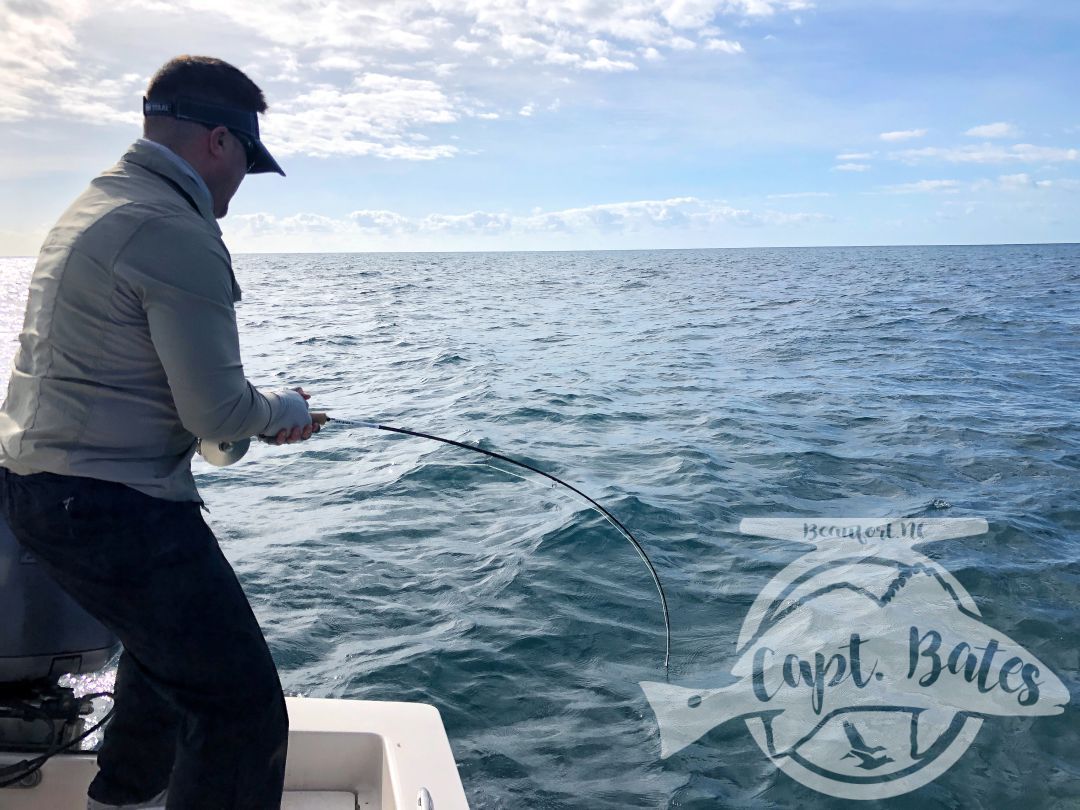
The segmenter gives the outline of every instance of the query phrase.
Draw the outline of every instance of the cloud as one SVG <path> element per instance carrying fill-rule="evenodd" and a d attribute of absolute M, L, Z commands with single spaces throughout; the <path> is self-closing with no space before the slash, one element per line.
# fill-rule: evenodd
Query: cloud
<path fill-rule="evenodd" d="M 1008 191 L 1017 191 L 1058 188 L 1062 188 L 1071 190 L 1075 188 L 1075 181 L 1061 180 L 1056 181 L 1047 179 L 1037 180 L 1027 173 L 1018 173 L 1014 174 L 1000 175 L 997 179 L 998 188 Z"/>
<path fill-rule="evenodd" d="M 836 161 L 863 161 L 871 159 L 876 155 L 876 153 L 870 152 L 852 152 L 850 153 L 843 153 L 836 156 Z"/>
<path fill-rule="evenodd" d="M 868 171 L 871 167 L 869 164 L 848 162 L 836 165 L 833 168 L 834 171 L 852 172 L 863 172 Z"/>
<path fill-rule="evenodd" d="M 984 143 L 982 144 L 948 148 L 936 147 L 903 150 L 889 154 L 890 158 L 911 164 L 934 160 L 956 163 L 996 164 L 1013 162 L 1020 163 L 1057 163 L 1080 161 L 1080 149 L 1037 146 L 1030 144 L 1017 144 L 1012 146 Z"/>
<path fill-rule="evenodd" d="M 456 147 L 448 145 L 426 145 L 416 130 L 432 125 L 445 124 L 458 120 L 459 114 L 450 98 L 433 81 L 374 73 L 365 73 L 356 76 L 346 89 L 324 84 L 280 103 L 266 121 L 267 138 L 282 155 L 299 154 L 321 157 L 334 155 L 361 156 L 367 155 L 388 159 L 427 160 L 451 156 L 457 152 Z"/>
<path fill-rule="evenodd" d="M 452 47 L 465 53 L 474 53 L 481 49 L 481 43 L 468 40 L 462 37 L 455 40 Z"/>
<path fill-rule="evenodd" d="M 880 133 L 879 138 L 884 141 L 893 142 L 920 138 L 926 135 L 928 131 L 927 129 L 914 129 L 910 130 L 900 130 Z"/>
<path fill-rule="evenodd" d="M 710 51 L 718 51 L 730 54 L 739 54 L 745 52 L 741 42 L 723 39 L 709 39 L 705 41 L 705 50 Z"/>
<path fill-rule="evenodd" d="M 771 194 L 767 195 L 769 199 L 789 199 L 812 198 L 820 198 L 831 197 L 834 195 L 830 192 L 810 191 L 808 192 L 796 192 Z"/>
<path fill-rule="evenodd" d="M 907 183 L 881 187 L 881 190 L 887 193 L 898 194 L 927 193 L 943 192 L 950 193 L 959 191 L 961 187 L 959 181 L 947 179 L 930 179 Z"/>
<path fill-rule="evenodd" d="M 535 110 L 535 104 L 530 103 L 521 107 L 518 113 L 521 116 L 526 117 L 530 117 L 534 114 Z"/>
<path fill-rule="evenodd" d="M 346 53 L 340 53 L 330 52 L 316 59 L 312 64 L 316 69 L 325 70 L 337 70 L 351 72 L 363 70 L 367 64 L 366 60 L 359 59 L 354 55 Z"/>
<path fill-rule="evenodd" d="M 300 213 L 285 217 L 262 213 L 233 216 L 225 223 L 230 234 L 240 238 L 266 236 L 286 237 L 303 233 L 393 236 L 402 234 L 427 235 L 446 234 L 488 236 L 508 234 L 583 233 L 629 233 L 658 228 L 679 228 L 694 231 L 708 231 L 720 226 L 757 227 L 766 226 L 791 226 L 832 220 L 824 214 L 805 212 L 754 211 L 734 207 L 722 202 L 689 197 L 598 204 L 522 215 L 477 210 L 462 214 L 435 213 L 414 219 L 389 210 L 358 210 L 339 220 L 314 213 Z"/>
<path fill-rule="evenodd" d="M 1026 173 L 1016 173 L 1018 174 L 1004 175 L 999 176 L 998 180 L 1002 188 L 1014 190 L 1033 188 L 1035 184 L 1030 175 Z"/>
<path fill-rule="evenodd" d="M 1044 180 L 1036 182 L 1036 186 L 1040 188 L 1053 188 L 1065 190 L 1072 192 L 1080 191 L 1080 179 L 1070 178 L 1064 178 L 1056 180 Z"/>
<path fill-rule="evenodd" d="M 1010 192 L 1058 189 L 1073 191 L 1080 189 L 1080 181 L 1068 179 L 1051 180 L 1047 179 L 1036 179 L 1027 172 L 1000 175 L 994 179 L 984 179 L 966 182 L 950 179 L 930 179 L 907 183 L 880 187 L 881 192 L 891 194 L 942 193 L 954 193 L 962 191 L 981 192 L 1005 191 Z"/>
<path fill-rule="evenodd" d="M 386 210 L 358 210 L 350 213 L 347 218 L 348 222 L 358 229 L 364 231 L 371 231 L 389 234 L 402 232 L 410 229 L 411 225 L 410 221 L 398 213 Z"/>
<path fill-rule="evenodd" d="M 321 235 L 344 232 L 350 228 L 349 220 L 340 220 L 309 212 L 301 212 L 290 216 L 280 217 L 266 213 L 259 213 L 233 216 L 230 220 L 230 230 L 247 235 L 267 235 L 283 233 L 305 233 Z"/>
<path fill-rule="evenodd" d="M 706 25 L 720 13 L 724 13 L 750 17 L 770 17 L 778 11 L 796 11 L 811 8 L 811 3 L 804 0 L 667 0 L 656 4 L 661 8 L 664 19 L 672 26 L 678 28 L 698 28 Z"/>
<path fill-rule="evenodd" d="M 0 10 L 0 61 L 4 75 L 0 88 L 0 122 L 55 118 L 75 119 L 84 124 L 97 125 L 139 123 L 142 117 L 136 105 L 146 79 L 135 72 L 119 69 L 92 59 L 83 61 L 77 28 L 93 13 L 88 3 L 40 0 L 36 2 L 13 3 Z"/>
<path fill-rule="evenodd" d="M 1014 138 L 1019 137 L 1020 133 L 1017 127 L 1010 123 L 1004 122 L 999 122 L 972 127 L 966 131 L 965 135 L 982 138 Z"/>
<path fill-rule="evenodd" d="M 500 234 L 509 231 L 515 221 L 509 214 L 474 211 L 461 215 L 433 214 L 426 217 L 417 225 L 419 230 L 431 232 L 443 232 L 473 234 Z"/>
<path fill-rule="evenodd" d="M 583 69 L 607 72 L 611 72 L 632 71 L 637 70 L 637 66 L 632 62 L 621 60 L 612 60 L 605 56 L 601 56 L 594 59 L 584 61 L 580 64 Z"/>
<path fill-rule="evenodd" d="M 496 64 L 543 64 L 571 71 L 630 72 L 638 68 L 636 60 L 660 61 L 665 51 L 694 49 L 701 37 L 704 48 L 729 53 L 743 52 L 740 42 L 716 37 L 718 19 L 735 23 L 808 8 L 804 0 L 418 0 L 371 0 L 350 4 L 309 3 L 298 0 L 170 0 L 123 0 L 121 8 L 79 0 L 8 0 L 0 33 L 4 80 L 0 85 L 0 122 L 55 117 L 101 123 L 128 123 L 138 119 L 138 96 L 148 76 L 116 79 L 131 73 L 131 64 L 145 66 L 181 41 L 196 50 L 204 43 L 229 42 L 232 51 L 250 56 L 241 66 L 262 78 L 301 85 L 325 80 L 327 74 L 371 71 L 416 74 L 416 54 L 433 53 L 429 71 L 447 73 L 454 59 L 495 60 Z M 110 14 L 125 13 L 133 31 L 123 49 L 105 46 Z M 394 53 L 407 58 L 398 71 L 386 68 Z"/>

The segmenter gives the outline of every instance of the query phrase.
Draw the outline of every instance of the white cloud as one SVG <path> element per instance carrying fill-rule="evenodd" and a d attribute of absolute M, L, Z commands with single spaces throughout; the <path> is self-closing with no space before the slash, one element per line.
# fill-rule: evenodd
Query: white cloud
<path fill-rule="evenodd" d="M 834 196 L 831 192 L 809 191 L 811 192 L 797 192 L 770 194 L 766 196 L 771 199 L 789 199 L 812 198 L 824 198 Z"/>
<path fill-rule="evenodd" d="M 384 210 L 358 210 L 350 213 L 346 220 L 360 230 L 384 233 L 398 233 L 411 229 L 411 224 L 408 219 L 395 212 Z"/>
<path fill-rule="evenodd" d="M 926 135 L 928 131 L 927 129 L 913 129 L 911 130 L 903 130 L 884 132 L 878 136 L 882 141 L 893 142 L 920 138 Z"/>
<path fill-rule="evenodd" d="M 970 182 L 963 182 L 951 179 L 930 179 L 907 183 L 880 187 L 881 192 L 893 194 L 938 193 L 953 193 L 961 191 L 982 192 L 1004 191 L 1009 192 L 1055 189 L 1072 190 L 1080 189 L 1080 181 L 1066 179 L 1052 180 L 1034 178 L 1030 173 L 1023 172 L 1011 174 L 1000 175 L 995 179 L 983 179 Z"/>
<path fill-rule="evenodd" d="M 551 211 L 537 210 L 527 215 L 514 215 L 503 212 L 474 211 L 462 214 L 433 213 L 423 217 L 410 218 L 388 210 L 359 210 L 339 220 L 314 213 L 300 213 L 285 217 L 264 213 L 234 216 L 224 223 L 231 235 L 242 239 L 263 236 L 287 237 L 305 233 L 390 237 L 402 234 L 432 235 L 447 234 L 493 236 L 506 234 L 583 233 L 627 233 L 658 228 L 679 228 L 694 231 L 708 231 L 723 226 L 753 227 L 768 226 L 790 226 L 827 221 L 831 218 L 819 213 L 763 211 L 736 208 L 721 202 L 689 197 L 599 204 Z"/>
<path fill-rule="evenodd" d="M 320 235 L 345 233 L 356 229 L 349 219 L 337 219 L 309 212 L 301 212 L 288 216 L 280 217 L 272 214 L 260 213 L 231 216 L 228 222 L 230 231 L 248 236 L 253 236 L 302 233 Z"/>
<path fill-rule="evenodd" d="M 581 67 L 588 70 L 611 72 L 632 71 L 637 70 L 637 66 L 631 62 L 623 60 L 612 60 L 604 56 L 595 59 L 587 60 L 581 63 Z"/>
<path fill-rule="evenodd" d="M 513 224 L 513 219 L 509 214 L 475 211 L 461 215 L 433 214 L 426 217 L 418 224 L 419 230 L 431 232 L 444 232 L 474 234 L 500 234 L 509 231 Z"/>
<path fill-rule="evenodd" d="M 611 50 L 611 46 L 605 41 L 598 39 L 592 39 L 588 41 L 587 46 L 592 53 L 599 56 L 605 56 L 609 54 Z"/>
<path fill-rule="evenodd" d="M 459 38 L 452 43 L 454 48 L 465 53 L 474 53 L 481 49 L 481 43 L 470 41 L 464 38 Z"/>
<path fill-rule="evenodd" d="M 661 54 L 660 48 L 687 50 L 697 47 L 690 35 L 713 36 L 715 20 L 724 19 L 738 21 L 806 8 L 809 4 L 800 0 L 544 0 L 425 0 L 431 7 L 441 14 L 464 14 L 471 18 L 470 36 L 475 40 L 486 39 L 516 53 L 550 63 L 569 65 L 595 71 L 605 57 L 615 63 L 629 62 L 628 53 L 618 57 L 606 51 L 592 50 L 596 41 L 605 41 L 612 49 L 618 44 L 646 48 L 645 58 L 656 60 Z M 532 43 L 526 54 L 521 54 L 521 42 L 516 38 L 528 38 Z M 742 47 L 735 43 L 729 43 L 730 48 Z"/>
<path fill-rule="evenodd" d="M 718 51 L 730 54 L 739 54 L 744 52 L 743 46 L 737 41 L 722 39 L 708 39 L 705 43 L 705 49 L 709 51 Z"/>
<path fill-rule="evenodd" d="M 520 108 L 518 115 L 525 117 L 530 117 L 534 114 L 535 108 L 535 104 L 529 103 Z"/>
<path fill-rule="evenodd" d="M 1071 191 L 1080 191 L 1080 179 L 1068 178 L 1054 180 L 1042 180 L 1036 182 L 1037 187 L 1044 188 L 1053 188 Z"/>
<path fill-rule="evenodd" d="M 947 148 L 935 147 L 903 150 L 890 154 L 891 158 L 911 164 L 921 163 L 930 160 L 937 160 L 954 163 L 967 163 L 990 164 L 1015 162 L 1020 163 L 1054 163 L 1071 162 L 1080 160 L 1080 149 L 1036 146 L 1031 144 L 1018 144 L 1011 146 L 985 143 L 981 144 Z"/>
<path fill-rule="evenodd" d="M 432 40 L 428 37 L 408 30 L 392 29 L 383 33 L 383 38 L 378 42 L 378 46 L 385 50 L 400 50 L 408 52 L 416 52 L 428 50 L 432 47 Z"/>
<path fill-rule="evenodd" d="M 1004 122 L 997 122 L 989 124 L 972 127 L 964 133 L 969 136 L 983 138 L 1014 138 L 1019 137 L 1020 133 L 1017 127 L 1010 123 Z"/>
<path fill-rule="evenodd" d="M 370 0 L 352 4 L 308 3 L 301 0 L 169 0 L 119 0 L 119 6 L 77 0 L 7 0 L 0 25 L 0 51 L 5 80 L 0 85 L 0 121 L 58 118 L 110 125 L 138 122 L 138 97 L 158 59 L 181 42 L 193 50 L 216 51 L 221 41 L 230 42 L 231 55 L 247 55 L 237 63 L 262 81 L 277 81 L 305 88 L 329 79 L 342 97 L 352 92 L 335 73 L 360 74 L 366 71 L 440 78 L 455 70 L 456 60 L 488 60 L 495 66 L 538 63 L 565 70 L 615 73 L 635 71 L 637 58 L 657 62 L 670 50 L 693 50 L 701 37 L 706 48 L 735 54 L 742 50 L 739 42 L 718 37 L 717 20 L 733 23 L 808 7 L 803 0 L 455 0 Z M 387 136 L 357 143 L 298 134 L 302 122 L 287 123 L 293 144 L 316 145 L 317 154 L 334 153 L 416 156 L 415 149 L 391 149 Z M 123 13 L 132 32 L 120 50 L 114 45 L 110 15 Z M 271 111 L 302 109 L 304 96 L 283 99 L 275 92 Z M 424 111 L 413 117 L 405 103 L 396 118 L 424 123 Z M 406 146 L 408 127 L 394 130 L 397 146 Z M 430 52 L 431 58 L 418 63 L 413 56 Z M 392 54 L 407 57 L 395 66 Z"/>
<path fill-rule="evenodd" d="M 1036 187 L 1030 175 L 1026 173 L 1016 173 L 1018 174 L 1003 175 L 999 176 L 998 181 L 1003 188 L 1011 190 L 1016 190 Z"/>
<path fill-rule="evenodd" d="M 364 69 L 366 62 L 358 58 L 354 54 L 330 52 L 322 56 L 312 64 L 316 69 L 329 70 L 338 70 L 354 72 L 359 71 Z M 298 72 L 298 65 L 295 65 L 295 71 Z"/>
<path fill-rule="evenodd" d="M 836 161 L 863 161 L 871 159 L 875 156 L 876 153 L 868 152 L 852 152 L 850 153 L 843 153 L 836 156 Z"/>
<path fill-rule="evenodd" d="M 943 179 L 932 179 L 881 187 L 884 192 L 898 194 L 946 192 L 951 193 L 960 190 L 961 185 L 957 180 Z"/>
<path fill-rule="evenodd" d="M 499 40 L 499 45 L 511 56 L 517 59 L 530 59 L 541 58 L 548 52 L 549 48 L 547 44 L 531 37 L 509 34 L 504 34 Z"/>
<path fill-rule="evenodd" d="M 426 160 L 453 155 L 458 150 L 450 145 L 419 145 L 416 128 L 456 121 L 459 116 L 451 101 L 434 82 L 375 73 L 357 75 L 347 89 L 324 84 L 278 104 L 267 120 L 265 128 L 276 152 L 285 155 L 300 153 L 317 157 L 340 155 Z"/>
<path fill-rule="evenodd" d="M 833 168 L 834 171 L 852 172 L 863 172 L 868 171 L 871 167 L 869 164 L 848 162 L 836 165 Z"/>
<path fill-rule="evenodd" d="M 1027 173 L 1015 173 L 1017 174 L 1000 175 L 997 179 L 998 184 L 1001 189 L 1008 191 L 1016 191 L 1059 188 L 1072 190 L 1076 181 L 1064 180 L 1051 180 L 1047 179 L 1037 180 Z"/>
<path fill-rule="evenodd" d="M 812 5 L 804 0 L 667 0 L 659 3 L 664 19 L 675 28 L 699 28 L 707 25 L 719 14 L 731 14 L 749 17 L 759 17 L 770 16 L 779 11 L 795 11 L 808 8 Z"/>
<path fill-rule="evenodd" d="M 92 125 L 137 123 L 142 120 L 137 103 L 146 80 L 136 72 L 107 67 L 96 59 L 83 60 L 76 29 L 93 13 L 91 4 L 72 0 L 36 1 L 0 6 L 0 65 L 3 69 L 3 80 L 0 84 L 0 121 L 19 121 L 29 119 L 68 118 Z"/>

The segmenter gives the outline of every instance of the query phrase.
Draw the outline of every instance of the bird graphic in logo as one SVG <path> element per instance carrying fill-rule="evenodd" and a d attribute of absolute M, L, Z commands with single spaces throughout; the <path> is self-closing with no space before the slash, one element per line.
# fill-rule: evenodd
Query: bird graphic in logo
<path fill-rule="evenodd" d="M 877 746 L 871 747 L 863 740 L 862 736 L 854 724 L 848 720 L 843 720 L 843 729 L 851 745 L 851 749 L 842 759 L 853 757 L 860 759 L 858 767 L 865 770 L 873 770 L 895 761 L 886 755 L 879 757 L 873 756 L 879 752 L 887 750 L 884 746 Z"/>

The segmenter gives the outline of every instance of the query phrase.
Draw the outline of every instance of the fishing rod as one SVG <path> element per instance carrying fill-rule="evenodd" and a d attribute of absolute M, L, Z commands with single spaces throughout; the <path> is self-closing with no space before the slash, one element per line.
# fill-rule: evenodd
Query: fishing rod
<path fill-rule="evenodd" d="M 436 441 L 470 451 L 514 465 L 537 474 L 569 490 L 584 500 L 604 517 L 634 548 L 647 567 L 660 598 L 665 630 L 665 645 L 664 668 L 666 673 L 669 669 L 671 646 L 671 632 L 669 611 L 666 595 L 656 570 L 641 544 L 621 521 L 597 501 L 576 487 L 547 472 L 527 463 L 509 457 L 500 453 L 469 444 L 423 432 L 366 421 L 354 420 L 327 416 L 326 421 L 349 427 L 372 429 Z M 236 442 L 225 442 L 204 447 L 200 441 L 199 451 L 209 463 L 219 466 L 230 464 L 242 457 L 248 448 L 249 439 Z"/>

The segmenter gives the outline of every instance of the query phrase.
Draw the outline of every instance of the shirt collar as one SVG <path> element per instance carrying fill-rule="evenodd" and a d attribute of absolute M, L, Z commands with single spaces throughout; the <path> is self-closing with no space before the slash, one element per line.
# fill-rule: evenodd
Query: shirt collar
<path fill-rule="evenodd" d="M 167 146 L 145 138 L 141 138 L 136 141 L 136 144 L 149 146 L 160 151 L 186 174 L 195 180 L 201 191 L 207 196 L 211 196 L 209 189 L 204 180 L 191 164 Z"/>
<path fill-rule="evenodd" d="M 207 184 L 192 165 L 166 146 L 141 137 L 130 148 L 123 159 L 129 160 L 161 175 L 175 183 L 185 195 L 191 199 L 192 203 L 201 215 L 217 228 L 217 222 L 213 212 L 213 200 Z"/>

